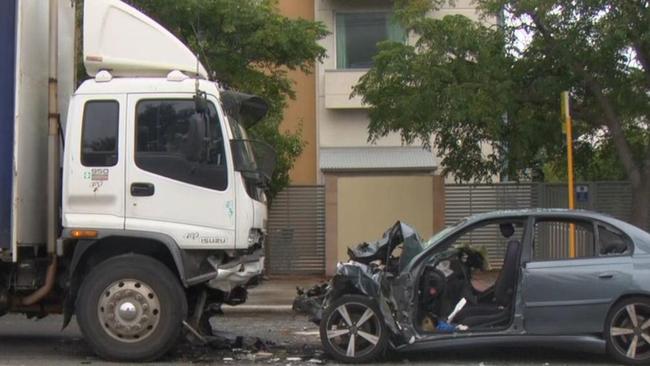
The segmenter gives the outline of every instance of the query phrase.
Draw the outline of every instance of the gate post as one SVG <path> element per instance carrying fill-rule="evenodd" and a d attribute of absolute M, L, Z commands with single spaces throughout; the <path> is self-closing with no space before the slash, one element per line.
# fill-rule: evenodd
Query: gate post
<path fill-rule="evenodd" d="M 433 181 L 433 234 L 437 233 L 445 227 L 446 217 L 446 207 L 445 184 L 444 177 L 439 175 L 435 175 L 432 177 Z"/>

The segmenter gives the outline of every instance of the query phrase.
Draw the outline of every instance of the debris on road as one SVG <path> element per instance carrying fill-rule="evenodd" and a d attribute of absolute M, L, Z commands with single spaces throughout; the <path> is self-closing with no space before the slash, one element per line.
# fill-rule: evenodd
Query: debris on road
<path fill-rule="evenodd" d="M 250 324 L 262 322 L 259 318 L 245 316 L 239 321 L 219 316 L 214 316 L 209 319 L 209 331 L 212 335 L 204 335 L 207 343 L 203 345 L 188 343 L 184 345 L 177 351 L 182 358 L 188 362 L 195 363 L 216 363 L 239 364 L 239 363 L 293 365 L 302 364 L 326 364 L 318 339 L 318 331 L 314 332 L 314 328 L 305 322 L 287 323 L 285 319 L 272 321 L 264 326 L 264 330 L 256 329 Z M 269 322 L 265 317 L 264 322 Z"/>

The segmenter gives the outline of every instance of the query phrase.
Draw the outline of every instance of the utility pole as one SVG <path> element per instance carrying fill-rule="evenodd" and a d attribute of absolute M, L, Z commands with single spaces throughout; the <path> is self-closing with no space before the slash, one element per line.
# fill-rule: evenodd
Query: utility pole
<path fill-rule="evenodd" d="M 562 117 L 564 121 L 564 132 L 566 136 L 567 152 L 567 165 L 568 187 L 568 203 L 569 209 L 575 209 L 574 192 L 575 188 L 574 183 L 573 145 L 572 126 L 572 122 L 570 110 L 570 98 L 568 90 L 561 93 L 561 105 Z M 575 258 L 576 254 L 575 235 L 575 225 L 571 222 L 569 230 L 569 258 Z"/>

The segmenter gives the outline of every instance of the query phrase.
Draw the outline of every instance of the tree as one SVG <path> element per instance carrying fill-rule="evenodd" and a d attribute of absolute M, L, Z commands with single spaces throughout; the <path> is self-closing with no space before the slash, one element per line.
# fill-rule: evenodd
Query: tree
<path fill-rule="evenodd" d="M 289 172 L 304 146 L 300 131 L 280 131 L 280 125 L 288 98 L 294 98 L 293 84 L 287 75 L 287 70 L 299 70 L 312 73 L 314 63 L 325 58 L 325 50 L 316 42 L 329 33 L 323 24 L 303 19 L 290 19 L 279 14 L 276 0 L 125 0 L 130 4 L 141 10 L 173 33 L 199 55 L 201 61 L 211 74 L 225 87 L 261 96 L 269 103 L 270 109 L 267 118 L 249 131 L 253 138 L 261 139 L 272 145 L 278 154 L 278 161 L 270 189 L 272 196 L 290 183 Z"/>
<path fill-rule="evenodd" d="M 396 0 L 397 15 L 407 30 L 417 35 L 417 43 L 410 45 L 386 42 L 381 45 L 373 67 L 354 89 L 370 107 L 370 140 L 398 131 L 406 142 L 420 140 L 427 144 L 431 139 L 441 155 L 444 172 L 453 174 L 460 180 L 487 179 L 496 174 L 506 174 L 516 178 L 543 171 L 546 165 L 562 166 L 565 148 L 559 112 L 559 95 L 562 90 L 571 90 L 579 170 L 588 175 L 595 156 L 608 163 L 597 175 L 608 171 L 615 175 L 617 161 L 634 189 L 633 222 L 639 226 L 649 225 L 648 207 L 650 198 L 650 97 L 650 10 L 647 0 L 478 0 L 477 4 L 488 21 L 479 23 L 458 15 L 436 19 L 426 16 L 426 12 L 445 4 L 444 0 Z M 502 24 L 493 26 L 495 18 Z"/>

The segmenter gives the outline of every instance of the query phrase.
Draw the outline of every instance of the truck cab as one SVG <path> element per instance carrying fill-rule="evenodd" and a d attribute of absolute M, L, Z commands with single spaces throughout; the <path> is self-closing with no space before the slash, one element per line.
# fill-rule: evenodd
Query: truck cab
<path fill-rule="evenodd" d="M 225 110 L 222 97 L 232 105 L 233 92 L 225 92 L 224 98 L 215 82 L 193 79 L 179 71 L 172 71 L 165 78 L 115 78 L 107 71 L 101 71 L 95 78 L 84 82 L 71 97 L 65 135 L 66 146 L 63 161 L 62 221 L 65 239 L 107 238 L 113 236 L 136 238 L 161 237 L 180 257 L 175 259 L 181 265 L 188 255 L 204 264 L 205 271 L 184 267 L 181 277 L 184 282 L 192 284 L 219 270 L 217 264 L 227 259 L 239 257 L 238 253 L 259 254 L 258 260 L 245 263 L 244 273 L 251 277 L 261 271 L 263 264 L 262 248 L 266 230 L 266 199 L 262 187 L 269 172 L 255 171 L 254 142 L 247 138 L 245 129 L 236 118 L 237 112 Z M 229 284 L 218 276 L 210 283 L 229 291 Z M 203 100 L 197 108 L 197 90 Z M 237 285 L 251 278 L 241 278 Z"/>
<path fill-rule="evenodd" d="M 65 327 L 74 315 L 88 344 L 102 358 L 121 361 L 151 361 L 165 354 L 183 332 L 200 339 L 212 312 L 222 304 L 238 305 L 246 300 L 246 288 L 263 273 L 267 214 L 266 190 L 275 164 L 275 152 L 265 143 L 249 139 L 245 130 L 264 118 L 268 105 L 258 97 L 222 88 L 181 41 L 150 18 L 119 0 L 84 1 L 83 59 L 88 78 L 73 92 L 75 2 L 10 0 L 0 6 L 0 23 L 11 39 L 0 62 L 11 66 L 3 92 L 16 98 L 0 104 L 0 127 L 4 149 L 0 159 L 0 315 L 11 312 L 36 317 L 62 312 Z M 46 44 L 49 49 L 49 73 L 44 57 L 36 57 Z"/>

